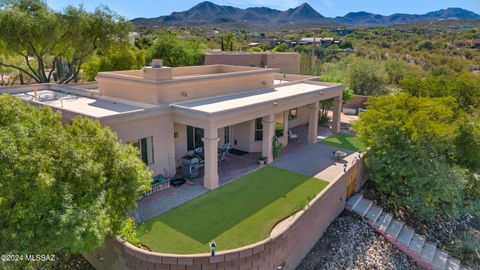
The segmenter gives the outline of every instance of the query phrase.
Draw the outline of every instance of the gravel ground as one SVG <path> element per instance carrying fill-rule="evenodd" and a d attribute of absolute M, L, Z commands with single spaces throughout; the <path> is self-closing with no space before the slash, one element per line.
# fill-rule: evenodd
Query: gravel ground
<path fill-rule="evenodd" d="M 384 237 L 377 233 L 364 222 L 346 211 L 344 211 L 328 228 L 322 237 L 300 264 L 297 270 L 340 269 L 406 269 L 423 269 L 412 261 L 396 247 L 388 242 Z"/>

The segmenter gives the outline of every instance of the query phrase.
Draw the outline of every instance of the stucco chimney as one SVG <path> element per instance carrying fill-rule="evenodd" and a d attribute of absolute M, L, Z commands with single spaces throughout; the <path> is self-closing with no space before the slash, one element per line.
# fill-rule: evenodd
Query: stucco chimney
<path fill-rule="evenodd" d="M 163 61 L 160 59 L 153 59 L 151 65 L 151 66 L 143 68 L 144 74 L 144 79 L 157 81 L 164 80 L 170 80 L 173 78 L 172 73 L 172 68 L 163 66 Z"/>

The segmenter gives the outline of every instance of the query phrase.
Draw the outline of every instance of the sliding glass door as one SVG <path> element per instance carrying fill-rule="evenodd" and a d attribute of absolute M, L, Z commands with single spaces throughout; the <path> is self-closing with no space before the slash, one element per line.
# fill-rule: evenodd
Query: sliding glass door
<path fill-rule="evenodd" d="M 204 130 L 200 128 L 189 126 L 187 126 L 187 150 L 192 150 L 199 147 L 203 147 L 203 143 L 202 139 L 204 136 Z"/>

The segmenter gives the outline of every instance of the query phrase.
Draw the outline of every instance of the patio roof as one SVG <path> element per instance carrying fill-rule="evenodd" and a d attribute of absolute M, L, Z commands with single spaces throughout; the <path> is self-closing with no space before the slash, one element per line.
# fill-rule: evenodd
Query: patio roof
<path fill-rule="evenodd" d="M 313 82 L 304 82 L 300 83 L 287 84 L 273 88 L 267 89 L 261 89 L 207 98 L 176 103 L 169 105 L 176 109 L 192 112 L 213 115 L 247 108 L 266 104 L 271 105 L 277 105 L 276 102 L 284 101 L 289 99 L 308 96 L 309 95 L 318 97 L 319 93 L 323 96 L 325 93 L 325 98 L 320 98 L 323 99 L 330 98 L 327 92 L 336 92 L 343 87 L 338 84 L 333 84 Z"/>

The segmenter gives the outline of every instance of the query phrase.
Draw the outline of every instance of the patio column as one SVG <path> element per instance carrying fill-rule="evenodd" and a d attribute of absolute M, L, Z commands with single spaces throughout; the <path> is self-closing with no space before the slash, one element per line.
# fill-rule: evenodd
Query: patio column
<path fill-rule="evenodd" d="M 308 136 L 308 143 L 313 144 L 313 143 L 317 143 L 318 129 L 318 125 L 319 105 L 319 101 L 318 101 L 308 105 L 309 109 L 309 115 Z"/>
<path fill-rule="evenodd" d="M 288 128 L 289 120 L 288 118 L 289 114 L 289 110 L 283 112 L 283 135 L 286 139 L 284 141 L 284 146 L 288 145 L 288 132 L 289 126 Z"/>
<path fill-rule="evenodd" d="M 273 136 L 275 135 L 275 117 L 273 113 L 262 118 L 263 129 L 262 150 L 262 156 L 268 157 L 267 158 L 267 163 L 271 163 L 273 160 L 273 154 L 272 150 L 273 148 L 272 144 L 273 140 Z"/>
<path fill-rule="evenodd" d="M 332 127 L 332 131 L 335 133 L 339 133 L 341 125 L 340 124 L 341 119 L 342 103 L 342 96 L 338 96 L 334 98 L 333 111 Z"/>
<path fill-rule="evenodd" d="M 218 129 L 215 127 L 209 127 L 204 130 L 204 138 L 202 138 L 204 145 L 204 159 L 205 163 L 204 170 L 204 187 L 210 190 L 216 189 L 219 185 L 218 168 L 218 143 L 219 139 L 218 134 Z"/>

